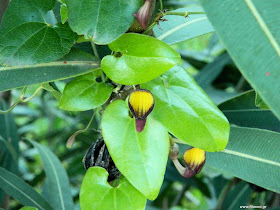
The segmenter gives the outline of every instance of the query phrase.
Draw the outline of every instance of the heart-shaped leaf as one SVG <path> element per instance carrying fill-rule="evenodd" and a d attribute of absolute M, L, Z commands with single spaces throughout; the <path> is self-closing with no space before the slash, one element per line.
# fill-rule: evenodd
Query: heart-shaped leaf
<path fill-rule="evenodd" d="M 83 180 L 80 192 L 80 201 L 81 209 L 103 209 L 118 210 L 120 209 L 125 210 L 144 209 L 146 204 L 146 198 L 129 183 L 126 178 L 122 176 L 119 181 L 119 185 L 116 187 L 112 187 L 107 181 L 108 176 L 108 172 L 104 168 L 98 167 L 92 167 L 88 169 L 88 170 Z"/>
<path fill-rule="evenodd" d="M 118 100 L 111 103 L 106 109 L 102 118 L 102 132 L 104 140 L 115 164 L 122 174 L 128 179 L 130 183 L 150 200 L 154 200 L 157 196 L 163 180 L 169 149 L 169 142 L 168 133 L 162 125 L 149 116 L 148 116 L 146 125 L 144 130 L 140 133 L 136 132 L 135 120 L 129 116 L 129 110 L 126 108 L 125 101 Z"/>
<path fill-rule="evenodd" d="M 70 28 L 67 24 L 57 24 L 55 27 L 50 25 L 45 22 L 47 11 L 51 10 L 55 5 L 55 0 L 39 0 L 35 1 L 23 0 L 13 0 L 10 4 L 3 18 L 0 30 L 0 62 L 10 66 L 25 65 L 32 65 L 40 63 L 49 62 L 56 60 L 67 54 L 77 38 L 77 36 Z"/>
<path fill-rule="evenodd" d="M 128 33 L 130 34 L 125 34 L 109 45 L 111 50 L 115 51 L 115 55 L 109 55 L 103 58 L 101 64 L 103 70 L 110 79 L 117 83 L 128 85 L 132 85 L 147 82 L 153 79 L 162 74 L 171 68 L 180 61 L 180 55 L 174 50 L 169 46 L 163 42 L 155 38 L 149 36 L 138 34 Z"/>
<path fill-rule="evenodd" d="M 94 42 L 98 44 L 106 44 L 110 43 L 126 32 L 132 24 L 134 19 L 133 14 L 137 12 L 137 10 L 142 2 L 138 0 L 93 0 L 82 1 L 72 0 L 66 0 L 68 11 L 69 21 L 71 29 L 81 35 L 89 36 L 93 36 Z"/>
<path fill-rule="evenodd" d="M 111 94 L 113 89 L 113 86 L 102 83 L 97 83 L 95 80 L 97 75 L 101 73 L 100 71 L 92 73 L 78 77 L 66 85 L 60 102 L 59 107 L 64 110 L 75 111 L 83 111 L 93 109 L 102 105 L 107 101 Z"/>
<path fill-rule="evenodd" d="M 193 146 L 210 152 L 221 151 L 226 147 L 229 136 L 229 124 L 226 118 L 213 102 L 197 84 L 193 78 L 181 67 L 175 66 L 174 68 L 164 74 L 163 76 L 140 86 L 143 88 L 150 90 L 153 94 L 155 98 L 155 107 L 152 115 L 167 128 L 169 132 L 170 132 L 179 139 Z"/>

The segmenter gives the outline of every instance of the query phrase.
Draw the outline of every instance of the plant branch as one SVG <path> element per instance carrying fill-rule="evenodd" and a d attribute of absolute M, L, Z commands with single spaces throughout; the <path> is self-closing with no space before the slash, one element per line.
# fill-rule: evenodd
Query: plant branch
<path fill-rule="evenodd" d="M 154 21 L 143 33 L 143 34 L 147 34 L 155 25 L 159 23 L 159 21 L 166 21 L 161 19 L 163 18 L 163 17 L 167 15 L 174 15 L 187 17 L 191 14 L 206 14 L 203 12 L 175 12 L 169 11 L 171 12 L 167 11 L 164 10 L 160 12 L 154 20 Z"/>
<path fill-rule="evenodd" d="M 160 9 L 162 12 L 163 8 L 163 5 L 162 0 L 159 0 Z"/>
<path fill-rule="evenodd" d="M 36 91 L 32 94 L 33 95 L 25 99 L 20 100 L 23 102 L 27 102 L 36 96 L 38 92 L 42 89 L 44 88 L 41 86 L 40 87 L 36 89 Z"/>
<path fill-rule="evenodd" d="M 97 111 L 97 108 L 96 108 L 93 113 L 91 118 L 88 124 L 84 129 L 76 131 L 67 141 L 66 146 L 67 148 L 71 148 L 73 145 L 75 141 L 76 136 L 87 131 L 90 126 L 91 125 Z"/>
<path fill-rule="evenodd" d="M 0 110 L 0 114 L 6 114 L 13 110 L 16 106 L 18 103 L 22 102 L 22 100 L 24 96 L 25 92 L 27 88 L 28 87 L 24 87 L 20 96 L 14 103 L 15 104 L 12 104 L 10 108 L 6 110 Z"/>
<path fill-rule="evenodd" d="M 100 58 L 95 44 L 92 39 L 91 41 L 91 45 L 95 56 L 100 62 Z"/>

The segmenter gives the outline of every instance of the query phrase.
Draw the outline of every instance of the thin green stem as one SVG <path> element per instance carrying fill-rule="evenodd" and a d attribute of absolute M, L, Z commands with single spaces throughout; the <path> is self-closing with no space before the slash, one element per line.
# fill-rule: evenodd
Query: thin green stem
<path fill-rule="evenodd" d="M 163 8 L 163 5 L 162 0 L 159 0 L 160 9 L 162 12 Z"/>
<path fill-rule="evenodd" d="M 114 90 L 113 92 L 118 93 L 122 86 L 120 83 Z"/>
<path fill-rule="evenodd" d="M 203 12 L 175 12 L 169 11 L 171 12 L 166 12 L 165 15 L 175 15 L 182 16 L 186 17 L 191 14 L 206 14 Z"/>
<path fill-rule="evenodd" d="M 196 11 L 192 12 L 193 11 L 187 12 L 175 12 L 169 11 L 171 12 L 167 11 L 161 11 L 154 20 L 154 21 L 143 33 L 143 34 L 147 34 L 158 22 L 159 24 L 160 19 L 167 15 L 174 15 L 187 17 L 188 16 L 191 14 L 206 14 L 203 12 L 194 12 Z"/>
<path fill-rule="evenodd" d="M 106 83 L 106 80 L 105 75 L 102 71 L 101 77 L 102 83 Z"/>
<path fill-rule="evenodd" d="M 143 34 L 147 34 L 156 24 L 156 22 L 153 22 L 143 33 Z"/>
<path fill-rule="evenodd" d="M 21 102 L 23 97 L 24 97 L 25 92 L 27 88 L 28 87 L 24 87 L 21 94 L 18 99 L 13 103 L 15 104 L 12 104 L 10 108 L 6 110 L 0 110 L 0 114 L 6 114 L 13 110 L 16 106 L 17 104 Z"/>
<path fill-rule="evenodd" d="M 94 40 L 91 40 L 91 45 L 95 56 L 99 61 L 100 59 L 95 43 L 92 41 Z"/>
<path fill-rule="evenodd" d="M 36 91 L 31 95 L 33 96 L 28 97 L 28 98 L 20 100 L 23 102 L 26 102 L 30 100 L 37 95 L 38 92 L 42 89 L 44 88 L 41 86 L 40 87 L 36 89 Z"/>
<path fill-rule="evenodd" d="M 91 125 L 97 111 L 97 109 L 94 110 L 96 111 L 94 111 L 90 120 L 88 124 L 84 129 L 76 131 L 67 141 L 66 146 L 67 148 L 71 148 L 73 145 L 75 141 L 76 136 L 87 131 L 90 126 Z"/>

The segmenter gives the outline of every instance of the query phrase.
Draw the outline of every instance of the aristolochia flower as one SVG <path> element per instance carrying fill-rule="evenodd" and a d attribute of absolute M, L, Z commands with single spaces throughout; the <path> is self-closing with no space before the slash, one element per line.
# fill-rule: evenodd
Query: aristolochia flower
<path fill-rule="evenodd" d="M 177 144 L 174 144 L 174 145 L 170 147 L 170 151 L 169 156 L 173 162 L 176 168 L 181 175 L 186 178 L 189 178 L 196 174 L 198 174 L 200 172 L 204 165 L 206 160 L 206 153 L 205 151 L 198 148 L 191 148 L 185 151 L 183 155 L 183 159 L 185 163 L 186 167 L 183 167 L 178 160 L 179 148 Z"/>
<path fill-rule="evenodd" d="M 131 111 L 135 118 L 136 125 L 136 129 L 138 132 L 142 132 L 145 126 L 147 116 L 151 113 L 154 107 L 154 98 L 151 92 L 147 90 L 143 89 L 139 89 L 132 92 L 131 93 L 128 100 L 128 104 Z"/>

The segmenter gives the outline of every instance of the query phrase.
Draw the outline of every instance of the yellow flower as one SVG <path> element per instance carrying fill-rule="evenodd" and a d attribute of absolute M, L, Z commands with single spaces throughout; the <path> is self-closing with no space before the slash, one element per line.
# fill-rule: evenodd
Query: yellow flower
<path fill-rule="evenodd" d="M 188 178 L 192 177 L 194 175 L 199 173 L 203 167 L 205 163 L 206 159 L 206 153 L 205 151 L 198 148 L 191 148 L 185 151 L 183 155 L 183 159 L 185 163 L 186 167 L 182 166 L 178 159 L 179 149 L 178 145 L 174 143 L 174 145 L 170 147 L 169 157 L 170 157 L 174 164 L 174 165 L 178 171 L 183 177 Z"/>
<path fill-rule="evenodd" d="M 136 130 L 139 132 L 141 132 L 144 128 L 146 121 L 147 116 L 150 114 L 154 107 L 154 98 L 151 92 L 147 90 L 143 89 L 139 89 L 132 92 L 131 93 L 128 100 L 128 104 L 131 111 L 135 118 L 136 126 Z"/>
<path fill-rule="evenodd" d="M 186 164 L 186 165 L 189 170 L 187 170 L 184 176 L 184 177 L 188 178 L 194 175 L 199 173 L 203 167 L 205 163 L 206 159 L 206 155 L 205 151 L 198 148 L 191 148 L 187 150 L 186 150 L 183 155 L 183 159 Z"/>

